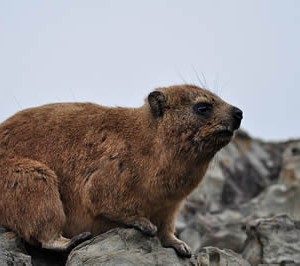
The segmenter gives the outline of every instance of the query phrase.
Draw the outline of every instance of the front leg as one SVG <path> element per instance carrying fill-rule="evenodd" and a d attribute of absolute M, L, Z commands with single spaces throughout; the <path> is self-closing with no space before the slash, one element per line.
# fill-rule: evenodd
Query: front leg
<path fill-rule="evenodd" d="M 157 227 L 151 223 L 149 219 L 144 216 L 144 212 L 139 211 L 139 204 L 137 200 L 133 200 L 131 194 L 119 187 L 121 184 L 111 184 L 111 179 L 103 173 L 103 175 L 96 175 L 92 177 L 86 185 L 85 189 L 86 197 L 86 204 L 95 221 L 99 218 L 111 223 L 113 227 L 107 226 L 113 228 L 119 226 L 132 227 L 139 230 L 146 235 L 153 236 L 157 234 Z M 101 226 L 94 231 L 103 232 Z M 106 188 L 115 186 L 114 190 L 109 190 Z"/>
<path fill-rule="evenodd" d="M 191 248 L 183 241 L 178 239 L 175 235 L 175 224 L 176 218 L 181 204 L 177 204 L 177 205 L 164 210 L 158 213 L 156 218 L 158 229 L 158 236 L 160 240 L 163 247 L 169 247 L 174 249 L 179 256 L 188 258 L 191 257 Z"/>

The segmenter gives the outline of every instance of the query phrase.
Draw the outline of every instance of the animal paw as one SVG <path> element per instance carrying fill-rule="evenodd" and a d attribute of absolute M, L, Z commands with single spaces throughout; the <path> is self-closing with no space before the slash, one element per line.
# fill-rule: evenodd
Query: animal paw
<path fill-rule="evenodd" d="M 157 227 L 148 220 L 146 219 L 142 219 L 144 220 L 140 220 L 134 223 L 134 227 L 136 228 L 146 235 L 151 236 L 155 236 L 157 232 Z"/>
<path fill-rule="evenodd" d="M 181 241 L 177 243 L 172 246 L 172 248 L 174 248 L 176 252 L 179 256 L 184 257 L 190 258 L 192 254 L 191 249 L 185 242 Z"/>
<path fill-rule="evenodd" d="M 186 243 L 180 240 L 172 234 L 162 237 L 160 237 L 162 245 L 165 247 L 173 248 L 176 252 L 178 256 L 190 258 L 192 254 L 191 249 Z"/>

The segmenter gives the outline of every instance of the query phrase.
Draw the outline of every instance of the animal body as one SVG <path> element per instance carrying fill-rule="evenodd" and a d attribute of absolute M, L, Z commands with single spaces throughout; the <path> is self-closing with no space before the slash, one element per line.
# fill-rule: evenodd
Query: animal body
<path fill-rule="evenodd" d="M 191 252 L 187 244 L 177 238 L 174 234 L 176 217 L 182 202 L 201 181 L 211 160 L 217 151 L 229 143 L 235 130 L 239 128 L 243 111 L 230 105 L 211 92 L 192 85 L 183 85 L 157 89 L 150 93 L 142 107 L 138 108 L 111 108 L 89 103 L 76 103 L 54 104 L 23 110 L 0 124 L 0 224 L 20 235 L 29 243 L 38 244 L 45 248 L 56 249 L 65 248 L 88 236 L 75 237 L 84 232 L 91 232 L 94 236 L 115 227 L 134 227 L 151 236 L 157 235 L 163 246 L 174 248 L 179 255 L 189 257 Z"/>

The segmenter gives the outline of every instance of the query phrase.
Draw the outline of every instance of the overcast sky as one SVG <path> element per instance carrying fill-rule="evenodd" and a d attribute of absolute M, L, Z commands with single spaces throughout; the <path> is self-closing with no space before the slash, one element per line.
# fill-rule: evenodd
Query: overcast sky
<path fill-rule="evenodd" d="M 292 137 L 300 137 L 299 107 L 300 103 L 300 0 L 226 0 L 221 1 L 181 0 L 130 0 L 108 1 L 102 0 L 88 1 L 30 1 L 0 0 L 0 122 L 21 109 L 51 102 L 78 101 L 88 101 L 113 106 L 140 106 L 149 92 L 156 87 L 185 83 L 199 84 L 197 73 L 204 85 L 244 111 L 243 126 L 251 135 L 269 140 L 286 139 Z"/>

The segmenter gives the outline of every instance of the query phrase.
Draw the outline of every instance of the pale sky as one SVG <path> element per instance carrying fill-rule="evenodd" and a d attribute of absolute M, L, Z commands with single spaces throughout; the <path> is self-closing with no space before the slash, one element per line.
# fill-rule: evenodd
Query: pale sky
<path fill-rule="evenodd" d="M 0 0 L 0 122 L 21 109 L 52 102 L 87 101 L 112 106 L 140 106 L 149 92 L 157 87 L 186 83 L 199 84 L 196 73 L 207 87 L 244 111 L 244 119 L 242 125 L 252 136 L 270 140 L 281 140 L 293 137 L 300 137 L 299 109 L 300 101 L 300 0 L 294 0 L 169 0 L 130 0 L 108 1 L 103 0 L 41 1 L 27 1 Z"/>

